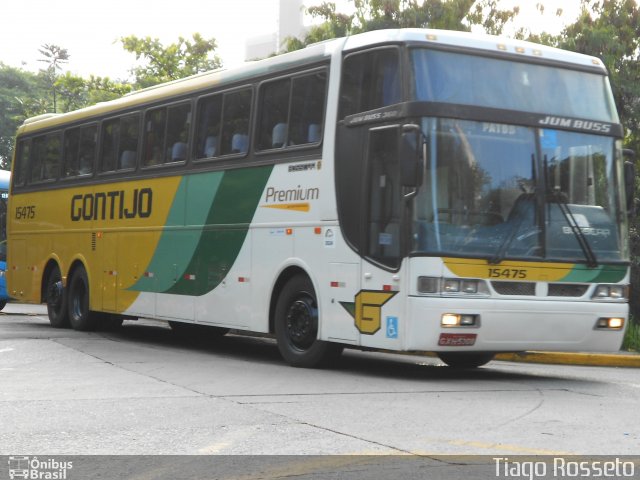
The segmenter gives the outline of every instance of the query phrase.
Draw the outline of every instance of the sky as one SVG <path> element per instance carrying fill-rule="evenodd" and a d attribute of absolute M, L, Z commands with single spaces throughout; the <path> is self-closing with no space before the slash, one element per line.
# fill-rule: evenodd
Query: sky
<path fill-rule="evenodd" d="M 118 39 L 129 35 L 158 37 L 165 46 L 178 40 L 179 35 L 190 39 L 193 32 L 198 32 L 206 38 L 214 37 L 219 45 L 216 51 L 227 68 L 244 61 L 245 43 L 248 38 L 268 34 L 277 30 L 277 0 L 156 0 L 152 2 L 141 0 L 109 0 L 105 3 L 88 0 L 4 0 L 0 20 L 0 63 L 33 71 L 44 67 L 38 49 L 44 44 L 53 44 L 67 49 L 71 59 L 63 69 L 85 77 L 91 74 L 123 80 L 129 78 L 129 71 L 135 63 L 135 56 L 125 51 Z M 521 7 L 520 21 L 534 30 L 559 30 L 563 23 L 554 16 L 557 6 L 565 10 L 564 21 L 572 21 L 575 17 L 580 0 L 543 0 L 546 6 L 546 16 L 540 17 L 535 11 L 536 0 L 502 0 L 504 5 L 517 5 Z M 347 0 L 337 0 L 338 11 L 346 11 L 352 3 Z M 320 5 L 322 0 L 305 0 L 305 5 Z"/>

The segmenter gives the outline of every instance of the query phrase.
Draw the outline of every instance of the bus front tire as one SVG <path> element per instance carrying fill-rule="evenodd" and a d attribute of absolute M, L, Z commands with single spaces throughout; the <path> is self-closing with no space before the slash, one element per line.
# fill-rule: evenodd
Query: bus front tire
<path fill-rule="evenodd" d="M 73 273 L 69 282 L 68 293 L 68 312 L 70 324 L 74 330 L 88 331 L 96 329 L 98 319 L 96 313 L 90 311 L 90 297 L 89 284 L 87 274 L 83 267 L 78 267 Z"/>
<path fill-rule="evenodd" d="M 49 274 L 45 288 L 47 311 L 49 320 L 52 327 L 57 328 L 68 328 L 70 325 L 67 307 L 67 293 L 62 283 L 62 279 L 59 267 L 56 266 Z"/>
<path fill-rule="evenodd" d="M 309 278 L 304 275 L 296 275 L 288 281 L 281 292 L 277 301 L 275 312 L 275 330 L 278 347 L 281 355 L 287 363 L 295 367 L 314 368 L 331 366 L 337 359 L 342 351 L 342 346 L 317 339 L 318 333 L 318 308 L 314 288 Z"/>
<path fill-rule="evenodd" d="M 476 368 L 484 365 L 490 362 L 495 357 L 495 353 L 487 352 L 442 352 L 437 354 L 439 358 L 450 367 L 455 368 Z"/>

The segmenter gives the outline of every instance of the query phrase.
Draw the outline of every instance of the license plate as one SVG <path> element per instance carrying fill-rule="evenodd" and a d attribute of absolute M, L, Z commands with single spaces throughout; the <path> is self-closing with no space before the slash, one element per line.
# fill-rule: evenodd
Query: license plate
<path fill-rule="evenodd" d="M 438 344 L 440 346 L 470 346 L 474 345 L 476 340 L 477 334 L 450 333 L 441 333 Z"/>

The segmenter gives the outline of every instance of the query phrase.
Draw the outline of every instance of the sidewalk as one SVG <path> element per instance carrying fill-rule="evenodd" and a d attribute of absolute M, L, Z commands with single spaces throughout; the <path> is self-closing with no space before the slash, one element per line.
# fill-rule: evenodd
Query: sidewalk
<path fill-rule="evenodd" d="M 620 367 L 640 368 L 640 353 L 634 352 L 622 352 L 609 354 L 587 353 L 539 352 L 501 353 L 496 355 L 495 360 L 518 362 L 569 365 Z"/>

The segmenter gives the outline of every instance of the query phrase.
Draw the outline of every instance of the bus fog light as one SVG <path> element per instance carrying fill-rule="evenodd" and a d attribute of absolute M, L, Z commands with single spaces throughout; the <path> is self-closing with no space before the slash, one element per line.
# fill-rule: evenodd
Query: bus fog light
<path fill-rule="evenodd" d="M 460 316 L 460 326 L 476 326 L 477 324 L 477 320 L 478 316 L 476 315 L 465 314 Z"/>
<path fill-rule="evenodd" d="M 606 329 L 619 330 L 623 328 L 625 322 L 624 318 L 618 317 L 614 317 L 610 318 L 599 318 L 596 324 L 596 329 Z"/>
<path fill-rule="evenodd" d="M 477 326 L 479 322 L 478 323 L 479 316 L 474 314 L 462 314 L 444 313 L 441 318 L 441 327 L 470 327 Z"/>
<path fill-rule="evenodd" d="M 460 315 L 454 314 L 443 314 L 441 320 L 441 325 L 444 327 L 450 327 L 459 326 L 460 322 Z"/>

